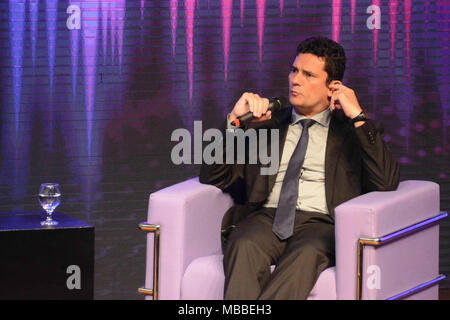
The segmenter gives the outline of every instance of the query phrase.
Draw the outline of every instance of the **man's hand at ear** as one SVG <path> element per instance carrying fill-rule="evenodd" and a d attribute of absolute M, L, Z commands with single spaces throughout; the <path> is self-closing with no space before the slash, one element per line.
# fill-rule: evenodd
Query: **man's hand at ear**
<path fill-rule="evenodd" d="M 342 109 L 348 118 L 352 119 L 359 115 L 363 111 L 358 102 L 355 92 L 350 88 L 345 86 L 339 81 L 332 81 L 329 87 L 332 92 L 330 103 L 331 110 Z M 355 127 L 358 127 L 365 123 L 364 121 L 360 121 L 355 123 Z"/>

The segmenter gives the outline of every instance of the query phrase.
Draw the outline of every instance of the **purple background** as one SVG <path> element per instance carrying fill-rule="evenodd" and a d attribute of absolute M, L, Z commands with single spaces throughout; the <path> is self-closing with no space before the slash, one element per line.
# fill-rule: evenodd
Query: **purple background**
<path fill-rule="evenodd" d="M 38 210 L 37 193 L 41 182 L 59 182 L 64 195 L 59 210 L 96 226 L 95 299 L 142 299 L 135 289 L 144 284 L 145 236 L 136 226 L 145 220 L 149 193 L 198 174 L 199 165 L 173 165 L 170 158 L 171 149 L 176 143 L 169 140 L 175 128 L 186 128 L 192 132 L 194 120 L 203 120 L 203 129 L 218 127 L 243 91 L 251 91 L 266 96 L 287 95 L 287 78 L 297 44 L 308 36 L 319 35 L 333 38 L 345 47 L 348 60 L 344 83 L 355 90 L 360 103 L 374 118 L 383 122 L 386 128 L 386 140 L 401 164 L 402 179 L 420 179 L 436 181 L 441 187 L 441 211 L 450 208 L 448 158 L 449 94 L 448 23 L 450 15 L 448 1 L 392 1 L 212 0 L 126 0 L 107 1 L 93 0 L 1 0 L 0 5 L 0 142 L 0 211 Z M 441 223 L 441 272 L 450 276 L 450 220 Z M 81 29 L 69 30 L 66 25 L 70 3 L 81 7 Z M 381 8 L 381 29 L 369 29 L 366 22 L 371 14 L 365 11 L 373 3 Z"/>

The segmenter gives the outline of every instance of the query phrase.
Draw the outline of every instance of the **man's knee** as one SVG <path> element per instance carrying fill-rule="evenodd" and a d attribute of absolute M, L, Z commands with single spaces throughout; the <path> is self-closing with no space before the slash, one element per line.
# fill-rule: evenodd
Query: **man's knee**
<path fill-rule="evenodd" d="M 247 261 L 253 264 L 259 265 L 264 271 L 267 266 L 267 268 L 277 260 L 280 254 L 280 249 L 270 241 L 270 236 L 250 230 L 240 229 L 238 226 L 230 235 L 224 251 L 224 260 L 227 263 L 236 259 L 243 261 Z"/>
<path fill-rule="evenodd" d="M 227 242 L 226 246 L 226 250 L 241 251 L 252 251 L 259 248 L 259 245 L 257 239 L 254 235 L 247 233 L 243 232 L 237 227 L 230 235 Z"/>
<path fill-rule="evenodd" d="M 334 243 L 318 238 L 311 238 L 303 242 L 294 249 L 292 253 L 299 259 L 325 259 L 334 260 Z"/>

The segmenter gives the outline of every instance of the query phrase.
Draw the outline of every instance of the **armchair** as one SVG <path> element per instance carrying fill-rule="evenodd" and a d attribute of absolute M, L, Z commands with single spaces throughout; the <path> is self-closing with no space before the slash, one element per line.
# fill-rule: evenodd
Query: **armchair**
<path fill-rule="evenodd" d="M 323 271 L 319 277 L 308 299 L 332 300 L 337 299 L 438 299 L 437 283 L 446 277 L 438 273 L 439 250 L 439 221 L 447 216 L 447 212 L 439 213 L 439 187 L 436 183 L 425 181 L 402 181 L 396 191 L 384 192 L 372 192 L 343 203 L 335 209 L 336 265 Z M 150 194 L 147 221 L 139 225 L 141 230 L 147 231 L 147 256 L 145 286 L 137 290 L 146 295 L 146 299 L 196 300 L 223 299 L 224 278 L 220 236 L 221 217 L 233 204 L 231 197 L 214 186 L 199 183 L 196 177 Z"/>

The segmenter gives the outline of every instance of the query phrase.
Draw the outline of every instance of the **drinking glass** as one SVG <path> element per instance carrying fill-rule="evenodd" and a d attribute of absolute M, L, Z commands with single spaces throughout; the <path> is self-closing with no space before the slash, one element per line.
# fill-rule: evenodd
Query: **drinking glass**
<path fill-rule="evenodd" d="M 58 222 L 52 219 L 52 214 L 56 207 L 60 204 L 60 200 L 61 194 L 59 189 L 59 185 L 56 183 L 44 183 L 40 185 L 39 196 L 39 201 L 41 205 L 47 214 L 46 220 L 41 221 L 41 225 L 46 226 L 54 226 L 58 224 Z"/>

